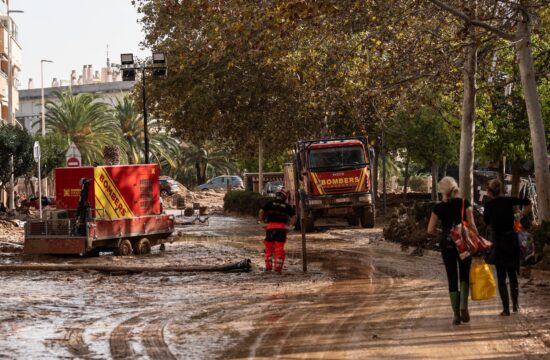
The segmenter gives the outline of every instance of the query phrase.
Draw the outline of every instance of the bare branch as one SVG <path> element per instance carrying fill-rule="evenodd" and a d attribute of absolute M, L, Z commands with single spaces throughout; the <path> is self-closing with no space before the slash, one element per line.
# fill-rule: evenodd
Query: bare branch
<path fill-rule="evenodd" d="M 435 5 L 444 10 L 472 25 L 483 28 L 494 33 L 507 40 L 512 41 L 516 40 L 514 35 L 513 35 L 479 20 L 470 18 L 469 16 L 458 10 L 450 6 L 445 3 L 438 0 L 428 0 Z"/>

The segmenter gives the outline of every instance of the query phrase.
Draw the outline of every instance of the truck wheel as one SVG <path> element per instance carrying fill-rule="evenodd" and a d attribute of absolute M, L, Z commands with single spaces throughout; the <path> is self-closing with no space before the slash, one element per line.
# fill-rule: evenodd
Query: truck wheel
<path fill-rule="evenodd" d="M 132 246 L 131 242 L 127 239 L 125 239 L 121 241 L 118 247 L 115 251 L 115 255 L 120 256 L 128 256 L 132 254 Z"/>
<path fill-rule="evenodd" d="M 149 254 L 151 251 L 151 245 L 150 241 L 146 238 L 141 238 L 136 244 L 134 248 L 134 253 L 137 255 L 142 255 Z"/>
<path fill-rule="evenodd" d="M 160 197 L 165 197 L 169 196 L 169 194 L 167 190 L 161 190 L 160 195 L 162 196 Z"/>
<path fill-rule="evenodd" d="M 372 228 L 374 227 L 375 217 L 375 212 L 373 206 L 366 206 L 362 209 L 361 216 L 361 226 L 364 228 Z"/>
<path fill-rule="evenodd" d="M 359 224 L 359 216 L 354 216 L 347 219 L 347 221 L 349 226 L 358 226 Z"/>

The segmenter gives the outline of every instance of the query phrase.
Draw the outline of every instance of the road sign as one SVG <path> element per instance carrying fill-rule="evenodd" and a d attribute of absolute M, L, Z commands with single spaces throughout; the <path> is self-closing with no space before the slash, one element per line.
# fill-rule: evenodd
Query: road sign
<path fill-rule="evenodd" d="M 66 163 L 67 167 L 77 167 L 81 166 L 82 163 L 81 154 L 80 152 L 74 143 L 71 143 L 68 150 L 66 154 Z"/>
<path fill-rule="evenodd" d="M 35 141 L 34 144 L 33 148 L 33 152 L 34 160 L 38 162 L 40 157 L 41 157 L 41 152 L 40 145 L 38 141 Z"/>
<path fill-rule="evenodd" d="M 74 157 L 69 157 L 71 158 L 67 158 L 67 167 L 79 167 L 80 165 L 80 160 L 78 158 Z"/>

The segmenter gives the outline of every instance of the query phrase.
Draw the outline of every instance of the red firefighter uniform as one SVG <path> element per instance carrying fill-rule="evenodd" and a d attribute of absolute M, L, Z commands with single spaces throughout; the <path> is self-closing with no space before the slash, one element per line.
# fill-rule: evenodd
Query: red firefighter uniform
<path fill-rule="evenodd" d="M 290 205 L 286 203 L 287 193 L 283 190 L 276 193 L 277 198 L 267 203 L 262 209 L 260 213 L 266 223 L 266 237 L 264 241 L 265 259 L 265 268 L 268 271 L 273 269 L 272 257 L 274 254 L 274 270 L 278 272 L 282 271 L 285 258 L 285 246 L 287 235 L 287 230 L 286 226 L 295 215 L 295 211 Z"/>

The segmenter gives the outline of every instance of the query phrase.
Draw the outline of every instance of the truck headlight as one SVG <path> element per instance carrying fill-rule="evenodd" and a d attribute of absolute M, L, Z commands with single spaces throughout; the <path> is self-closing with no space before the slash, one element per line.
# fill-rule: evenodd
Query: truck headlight
<path fill-rule="evenodd" d="M 310 199 L 309 202 L 310 205 L 322 205 L 322 200 L 320 200 Z"/>
<path fill-rule="evenodd" d="M 359 201 L 364 202 L 370 202 L 371 200 L 371 196 L 370 194 L 368 195 L 360 196 L 359 199 Z"/>

